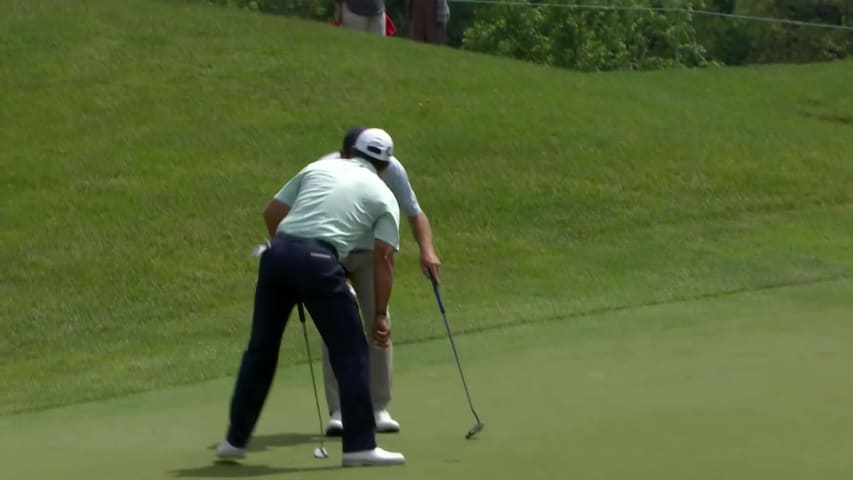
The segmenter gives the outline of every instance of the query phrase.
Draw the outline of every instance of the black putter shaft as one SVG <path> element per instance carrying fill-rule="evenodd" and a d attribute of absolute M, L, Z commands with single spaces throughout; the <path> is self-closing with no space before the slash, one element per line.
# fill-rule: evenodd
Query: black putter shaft
<path fill-rule="evenodd" d="M 324 433 L 321 412 L 313 367 L 313 362 L 310 349 L 307 331 L 305 316 L 302 303 L 297 303 L 297 307 L 299 319 L 302 326 L 309 367 L 311 375 L 313 390 L 317 412 L 318 421 L 320 432 L 320 448 L 324 450 Z"/>
<path fill-rule="evenodd" d="M 444 322 L 454 355 L 455 359 L 466 396 L 470 409 L 477 423 L 469 429 L 466 435 L 466 439 L 469 439 L 478 433 L 483 430 L 484 426 L 476 412 L 473 405 L 467 384 L 465 380 L 459 356 L 451 330 L 449 323 L 446 316 L 446 311 L 437 280 L 431 271 L 429 275 L 438 304 L 443 317 Z"/>

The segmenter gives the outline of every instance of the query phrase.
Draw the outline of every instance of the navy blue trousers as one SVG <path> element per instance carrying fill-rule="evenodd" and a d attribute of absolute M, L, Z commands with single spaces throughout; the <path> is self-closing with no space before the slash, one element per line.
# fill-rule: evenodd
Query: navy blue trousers
<path fill-rule="evenodd" d="M 269 392 L 276 369 L 281 341 L 288 319 L 296 303 L 300 302 L 305 305 L 328 349 L 330 362 L 340 388 L 341 412 L 345 428 L 342 442 L 343 452 L 367 450 L 375 448 L 375 425 L 369 388 L 368 348 L 356 302 L 346 285 L 346 273 L 336 257 L 335 251 L 328 244 L 315 240 L 279 234 L 272 240 L 271 245 L 261 256 L 256 291 L 250 340 L 243 356 L 230 407 L 230 424 L 226 438 L 233 446 L 242 447 L 247 445 Z"/>

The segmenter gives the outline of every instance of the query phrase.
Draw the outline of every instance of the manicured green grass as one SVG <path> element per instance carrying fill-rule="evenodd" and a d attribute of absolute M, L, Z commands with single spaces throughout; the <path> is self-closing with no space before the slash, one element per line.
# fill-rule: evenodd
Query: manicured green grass
<path fill-rule="evenodd" d="M 422 203 L 433 222 L 438 250 L 444 261 L 444 291 L 460 332 L 573 316 L 583 313 L 847 276 L 853 266 L 853 188 L 850 81 L 853 63 L 747 69 L 580 75 L 473 54 L 356 34 L 322 25 L 217 8 L 198 2 L 1 0 L 0 9 L 0 167 L 4 174 L 0 208 L 0 360 L 0 415 L 231 375 L 247 334 L 256 265 L 248 251 L 265 236 L 260 211 L 279 186 L 307 162 L 337 148 L 343 129 L 356 123 L 383 126 L 393 134 Z M 399 344 L 442 335 L 428 283 L 417 273 L 415 244 L 405 235 L 392 307 Z M 296 334 L 288 337 L 283 363 L 302 360 Z"/>
<path fill-rule="evenodd" d="M 400 468 L 340 470 L 339 441 L 329 441 L 330 460 L 313 460 L 317 428 L 308 370 L 304 365 L 282 368 L 243 465 L 214 465 L 211 447 L 223 436 L 232 378 L 122 398 L 0 418 L 0 451 L 4 452 L 3 478 L 127 479 L 255 477 L 259 478 L 376 479 L 515 479 L 519 478 L 650 479 L 667 478 L 777 480 L 811 478 L 846 480 L 852 468 L 853 386 L 849 381 L 849 367 L 853 362 L 853 324 L 849 320 L 853 281 L 845 280 L 586 316 L 574 320 L 526 325 L 459 337 L 457 341 L 476 407 L 487 427 L 474 441 L 462 439 L 472 422 L 446 339 L 406 346 L 398 349 L 394 410 L 404 426 L 400 435 L 380 436 L 381 445 L 404 451 L 408 464 Z M 451 312 L 451 321 L 463 319 Z"/>

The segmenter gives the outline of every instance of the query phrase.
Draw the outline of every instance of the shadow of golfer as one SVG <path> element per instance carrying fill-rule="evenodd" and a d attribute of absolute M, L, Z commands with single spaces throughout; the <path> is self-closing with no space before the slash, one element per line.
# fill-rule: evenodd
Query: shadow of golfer
<path fill-rule="evenodd" d="M 312 434 L 293 432 L 284 433 L 265 435 L 257 435 L 252 437 L 247 447 L 247 451 L 252 452 L 264 451 L 270 448 L 296 446 L 306 444 L 319 444 L 321 437 L 317 434 Z M 331 444 L 339 443 L 340 439 L 323 437 L 325 444 L 333 443 Z M 207 448 L 211 450 L 216 449 L 216 443 Z"/>
<path fill-rule="evenodd" d="M 342 468 L 338 465 L 332 466 L 323 466 L 311 468 L 300 468 L 272 467 L 265 465 L 250 465 L 232 462 L 217 462 L 210 465 L 194 468 L 189 468 L 170 471 L 174 477 L 202 478 L 227 478 L 250 477 L 257 477 L 281 474 L 296 473 L 305 473 L 315 471 L 319 471 L 336 470 Z"/>

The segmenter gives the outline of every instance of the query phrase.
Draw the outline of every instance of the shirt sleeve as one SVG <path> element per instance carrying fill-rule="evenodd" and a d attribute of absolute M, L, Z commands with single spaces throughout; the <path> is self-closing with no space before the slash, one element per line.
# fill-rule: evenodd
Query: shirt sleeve
<path fill-rule="evenodd" d="M 302 171 L 285 184 L 285 185 L 273 198 L 286 206 L 291 207 L 297 198 L 301 184 L 302 178 L 304 175 L 304 168 Z"/>
<path fill-rule="evenodd" d="M 375 240 L 380 240 L 392 246 L 396 252 L 399 250 L 399 234 L 400 210 L 394 196 L 385 188 L 385 195 L 381 201 L 382 209 L 375 222 L 374 221 L 373 232 Z"/>
<path fill-rule="evenodd" d="M 399 205 L 400 211 L 404 213 L 409 217 L 413 217 L 419 214 L 421 210 L 414 191 L 411 185 L 406 171 L 402 164 L 393 156 L 391 162 L 381 177 L 394 195 Z"/>
<path fill-rule="evenodd" d="M 396 252 L 399 250 L 399 222 L 390 213 L 386 213 L 378 218 L 374 226 L 374 237 L 376 240 L 380 240 L 392 246 Z"/>

